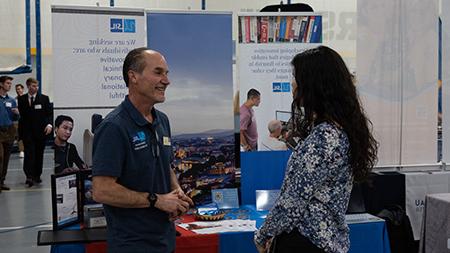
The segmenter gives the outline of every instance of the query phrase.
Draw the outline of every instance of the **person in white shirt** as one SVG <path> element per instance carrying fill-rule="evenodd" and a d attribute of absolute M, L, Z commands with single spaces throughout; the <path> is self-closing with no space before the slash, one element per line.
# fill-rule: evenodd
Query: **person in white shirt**
<path fill-rule="evenodd" d="M 261 143 L 260 151 L 266 151 L 283 150 L 287 150 L 287 148 L 286 143 L 283 142 L 279 140 L 279 138 L 281 134 L 282 129 L 282 125 L 280 121 L 278 120 L 271 120 L 268 124 L 269 135 L 264 138 Z"/>

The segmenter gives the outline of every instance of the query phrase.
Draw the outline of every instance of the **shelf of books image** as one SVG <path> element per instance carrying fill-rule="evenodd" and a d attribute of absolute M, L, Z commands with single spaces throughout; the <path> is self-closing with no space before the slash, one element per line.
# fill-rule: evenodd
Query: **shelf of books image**
<path fill-rule="evenodd" d="M 238 13 L 238 38 L 236 59 L 237 71 L 237 84 L 240 94 L 240 106 L 246 101 L 248 93 L 251 89 L 256 89 L 260 94 L 261 99 L 259 105 L 252 108 L 254 112 L 258 136 L 258 150 L 261 148 L 265 137 L 269 136 L 268 123 L 277 118 L 276 111 L 291 112 L 292 92 L 291 88 L 292 74 L 291 61 L 295 55 L 305 50 L 319 46 L 322 42 L 322 14 L 314 12 L 292 12 L 286 13 L 260 12 L 258 13 Z"/>
<path fill-rule="evenodd" d="M 273 16 L 274 14 L 270 12 L 270 16 L 266 15 L 262 16 L 239 16 L 238 20 L 239 24 L 238 30 L 239 36 L 239 43 L 275 43 L 280 42 L 287 43 L 291 42 L 300 43 L 322 43 L 322 15 L 307 15 L 303 14 L 294 16 L 290 14 L 287 17 L 286 14 Z"/>

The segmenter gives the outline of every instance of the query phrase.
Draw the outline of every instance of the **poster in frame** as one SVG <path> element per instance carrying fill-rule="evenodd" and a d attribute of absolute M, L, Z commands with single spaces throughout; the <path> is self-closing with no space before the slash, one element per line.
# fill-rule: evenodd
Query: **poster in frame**
<path fill-rule="evenodd" d="M 70 172 L 70 173 L 51 175 L 51 183 L 52 205 L 52 210 L 53 230 L 58 230 L 65 227 L 75 224 L 79 223 L 81 220 L 81 209 L 79 193 L 80 191 L 80 177 L 78 172 Z"/>

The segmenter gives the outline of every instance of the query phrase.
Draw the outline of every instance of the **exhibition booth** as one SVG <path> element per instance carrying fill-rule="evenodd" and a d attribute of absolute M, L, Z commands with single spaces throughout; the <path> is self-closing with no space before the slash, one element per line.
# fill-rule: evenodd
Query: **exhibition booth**
<path fill-rule="evenodd" d="M 173 168 L 184 191 L 194 200 L 197 210 L 213 203 L 223 211 L 222 220 L 199 223 L 194 212 L 177 219 L 176 253 L 193 252 L 201 253 L 214 252 L 257 252 L 253 240 L 255 230 L 261 226 L 281 187 L 287 162 L 291 154 L 291 150 L 279 151 L 235 152 L 236 139 L 232 110 L 233 96 L 240 93 L 236 104 L 245 103 L 247 91 L 255 87 L 261 94 L 262 103 L 255 111 L 258 133 L 263 136 L 267 135 L 267 125 L 272 120 L 279 120 L 286 128 L 290 119 L 292 98 L 290 61 L 297 53 L 323 44 L 323 13 L 315 12 L 239 13 L 233 29 L 233 14 L 229 12 L 158 11 L 139 9 L 61 6 L 52 6 L 53 34 L 54 115 L 71 115 L 76 123 L 72 140 L 85 156 L 85 160 L 91 161 L 92 139 L 93 129 L 89 132 L 89 145 L 81 138 L 83 132 L 91 127 L 91 115 L 98 114 L 105 116 L 124 99 L 128 91 L 122 76 L 122 65 L 125 55 L 134 48 L 147 47 L 161 52 L 169 63 L 171 86 L 166 92 L 167 101 L 156 106 L 169 116 L 172 128 Z M 383 102 L 382 110 L 393 112 L 393 118 L 376 121 L 374 127 L 380 130 L 382 143 L 379 166 L 368 181 L 358 186 L 358 192 L 352 193 L 351 205 L 358 202 L 359 207 L 353 212 L 349 209 L 346 219 L 350 229 L 350 252 L 389 253 L 396 242 L 391 241 L 387 223 L 393 222 L 376 217 L 393 205 L 405 211 L 410 220 L 413 239 L 418 241 L 424 233 L 422 223 L 433 218 L 425 215 L 426 206 L 425 199 L 428 194 L 450 192 L 450 172 L 445 171 L 445 165 L 434 163 L 433 152 L 427 149 L 420 152 L 405 144 L 415 143 L 404 140 L 414 134 L 403 124 L 397 123 L 407 117 L 425 121 L 426 105 L 403 115 L 400 107 L 425 99 L 432 103 L 430 89 L 420 89 L 419 94 L 409 94 L 411 98 L 399 106 L 397 94 L 386 96 L 391 90 L 375 90 L 362 84 L 363 99 L 370 113 L 375 113 L 378 103 Z M 106 252 L 106 224 L 101 206 L 93 202 L 91 192 L 92 182 L 88 172 L 76 172 L 52 177 L 53 230 L 39 231 L 38 245 L 52 245 L 51 253 L 67 252 L 72 253 Z M 430 169 L 426 172 L 407 172 L 402 164 L 417 164 L 420 158 Z M 372 66 L 361 64 L 358 74 L 363 82 L 370 78 Z M 426 122 L 419 126 L 420 132 L 428 133 L 435 122 Z M 416 141 L 428 140 L 429 134 L 423 134 Z M 233 49 L 232 31 L 238 31 Z M 235 73 L 239 88 L 232 86 Z M 392 78 L 401 83 L 412 81 Z M 238 156 L 241 164 L 235 164 Z M 362 4 L 359 8 L 370 8 Z M 257 141 L 260 147 L 262 138 Z"/>

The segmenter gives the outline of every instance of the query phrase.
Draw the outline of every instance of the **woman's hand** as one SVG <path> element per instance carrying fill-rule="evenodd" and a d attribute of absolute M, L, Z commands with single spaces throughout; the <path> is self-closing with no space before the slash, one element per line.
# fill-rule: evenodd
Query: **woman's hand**
<path fill-rule="evenodd" d="M 273 240 L 273 238 L 269 239 L 271 240 L 268 240 L 264 246 L 259 244 L 255 241 L 254 242 L 257 249 L 259 253 L 267 253 L 270 248 L 271 244 Z"/>
<path fill-rule="evenodd" d="M 264 247 L 260 245 L 255 242 L 255 245 L 259 253 L 266 253 L 266 248 L 264 248 Z"/>

